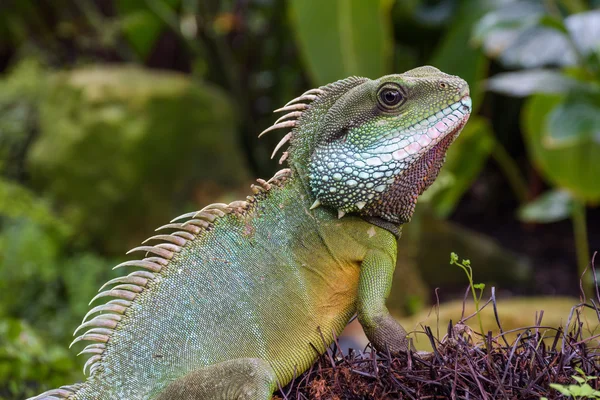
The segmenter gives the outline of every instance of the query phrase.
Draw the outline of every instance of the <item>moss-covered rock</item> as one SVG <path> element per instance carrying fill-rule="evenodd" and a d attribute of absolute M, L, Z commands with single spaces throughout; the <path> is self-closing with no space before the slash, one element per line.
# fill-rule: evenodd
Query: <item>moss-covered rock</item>
<path fill-rule="evenodd" d="M 103 249 L 121 252 L 149 234 L 157 225 L 171 219 L 195 193 L 207 192 L 200 187 L 208 184 L 212 195 L 241 182 L 247 175 L 243 158 L 235 141 L 235 115 L 225 95 L 217 88 L 198 82 L 179 74 L 152 71 L 132 66 L 105 66 L 79 69 L 53 76 L 40 109 L 40 134 L 29 155 L 29 165 L 34 184 L 39 189 L 51 195 L 68 222 L 74 225 L 83 238 L 91 239 Z"/>

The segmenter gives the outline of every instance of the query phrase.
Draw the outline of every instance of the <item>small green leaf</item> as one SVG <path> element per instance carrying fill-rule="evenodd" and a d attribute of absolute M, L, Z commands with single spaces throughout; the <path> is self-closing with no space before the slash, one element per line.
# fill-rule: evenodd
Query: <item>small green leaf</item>
<path fill-rule="evenodd" d="M 451 253 L 450 260 L 450 264 L 455 264 L 458 260 L 458 255 L 456 253 L 452 252 Z"/>
<path fill-rule="evenodd" d="M 480 290 L 484 290 L 486 285 L 483 283 L 479 283 L 477 284 L 473 284 L 473 288 Z"/>
<path fill-rule="evenodd" d="M 552 383 L 552 384 L 548 385 L 552 388 L 556 390 L 562 394 L 568 397 L 571 397 L 571 391 L 563 385 L 557 384 Z"/>
<path fill-rule="evenodd" d="M 577 385 L 572 384 L 568 386 L 568 390 L 571 394 L 572 396 L 577 397 L 582 395 L 582 391 L 581 387 Z"/>
<path fill-rule="evenodd" d="M 586 382 L 587 381 L 583 378 L 578 376 L 572 376 L 572 378 L 576 381 L 581 384 Z"/>
<path fill-rule="evenodd" d="M 518 217 L 521 221 L 537 223 L 550 223 L 555 222 L 569 218 L 573 209 L 573 198 L 567 191 L 559 190 L 546 192 L 533 201 L 519 208 L 518 213 Z"/>

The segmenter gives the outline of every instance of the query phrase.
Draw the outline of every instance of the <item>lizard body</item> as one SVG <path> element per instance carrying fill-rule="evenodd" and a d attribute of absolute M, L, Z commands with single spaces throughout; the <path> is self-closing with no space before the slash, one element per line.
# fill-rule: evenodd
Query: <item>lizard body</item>
<path fill-rule="evenodd" d="M 96 296 L 116 298 L 92 309 L 76 332 L 81 335 L 74 341 L 93 341 L 82 351 L 91 355 L 85 367 L 91 374 L 85 382 L 49 391 L 34 399 L 270 399 L 274 390 L 307 369 L 356 312 L 368 338 L 379 348 L 397 352 L 409 350 L 405 331 L 389 314 L 385 305 L 396 261 L 396 243 L 399 226 L 410 220 L 417 198 L 436 177 L 447 149 L 469 118 L 471 105 L 466 82 L 431 67 L 425 67 L 375 80 L 351 78 L 309 91 L 280 109 L 290 112 L 268 129 L 291 128 L 276 150 L 289 140 L 289 168 L 279 172 L 268 182 L 260 180 L 246 201 L 211 205 L 196 213 L 185 214 L 163 228 L 176 230 L 171 234 L 152 237 L 160 243 L 133 249 L 149 253 L 146 258 L 121 264 L 143 269 L 107 283 L 108 289 Z"/>

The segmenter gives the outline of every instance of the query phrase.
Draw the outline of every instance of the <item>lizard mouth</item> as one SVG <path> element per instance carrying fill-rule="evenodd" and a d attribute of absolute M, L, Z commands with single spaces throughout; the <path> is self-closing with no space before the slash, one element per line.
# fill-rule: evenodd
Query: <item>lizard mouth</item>
<path fill-rule="evenodd" d="M 423 168 L 423 174 L 421 178 L 422 184 L 417 186 L 419 186 L 418 195 L 422 194 L 433 182 L 437 176 L 443 164 L 447 150 L 457 137 L 465 125 L 469 118 L 471 109 L 471 102 L 470 97 L 466 96 L 461 99 L 464 109 L 464 115 L 453 124 L 442 138 L 429 149 L 421 158 L 419 163 Z"/>
<path fill-rule="evenodd" d="M 425 153 L 421 159 L 421 164 L 424 164 L 425 170 L 422 179 L 423 185 L 419 188 L 418 195 L 421 195 L 430 185 L 436 178 L 443 164 L 447 150 L 457 137 L 467 121 L 469 115 L 467 114 L 461 121 L 436 144 L 431 149 Z"/>

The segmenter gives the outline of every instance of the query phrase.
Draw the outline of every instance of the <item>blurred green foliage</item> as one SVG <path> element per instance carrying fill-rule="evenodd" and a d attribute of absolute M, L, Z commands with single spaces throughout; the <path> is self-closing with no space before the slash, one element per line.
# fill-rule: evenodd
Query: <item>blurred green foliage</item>
<path fill-rule="evenodd" d="M 290 12 L 303 57 L 315 84 L 322 85 L 354 75 L 376 78 L 391 72 L 392 40 L 391 22 L 389 18 L 392 0 L 374 0 L 356 1 L 334 0 L 325 2 L 317 0 L 292 0 L 290 6 Z"/>
<path fill-rule="evenodd" d="M 600 10 L 587 8 L 585 2 L 564 0 L 555 2 L 516 1 L 501 5 L 487 14 L 475 25 L 473 38 L 475 42 L 481 44 L 487 54 L 507 66 L 522 70 L 494 75 L 488 82 L 488 89 L 517 97 L 529 96 L 522 113 L 522 128 L 531 159 L 542 175 L 555 187 L 562 190 L 561 195 L 547 193 L 541 200 L 525 206 L 518 215 L 528 221 L 544 223 L 556 221 L 558 216 L 572 218 L 580 276 L 587 270 L 589 255 L 585 203 L 597 204 L 600 199 L 600 166 L 596 160 L 600 150 Z M 588 294 L 594 293 L 589 270 L 585 281 Z M 563 214 L 555 213 L 560 208 Z"/>
<path fill-rule="evenodd" d="M 71 310 L 81 311 L 86 299 L 96 286 L 96 280 L 109 277 L 108 262 L 90 253 L 67 254 L 67 244 L 74 231 L 52 213 L 47 203 L 22 186 L 0 178 L 0 274 L 2 278 L 0 282 L 0 382 L 7 382 L 0 389 L 0 396 L 33 394 L 38 384 L 50 385 L 64 382 L 65 377 L 74 377 L 76 362 L 66 349 L 70 327 L 77 323 L 78 318 Z M 86 274 L 81 274 L 81 268 L 86 268 Z"/>
<path fill-rule="evenodd" d="M 237 186 L 247 178 L 246 168 L 235 139 L 235 117 L 228 99 L 218 88 L 192 81 L 183 75 L 164 72 L 154 72 L 135 67 L 97 66 L 53 74 L 48 85 L 47 94 L 40 108 L 40 132 L 28 155 L 28 165 L 34 187 L 45 193 L 60 206 L 62 215 L 82 235 L 88 235 L 101 249 L 122 252 L 124 247 L 139 243 L 155 226 L 156 221 L 169 220 L 194 193 L 193 182 L 225 187 Z M 94 185 L 93 192 L 89 186 L 92 181 Z M 105 224 L 109 217 L 113 222 Z"/>
<path fill-rule="evenodd" d="M 439 273 L 432 248 L 459 248 L 483 269 L 486 280 L 504 282 L 510 275 L 517 283 L 530 280 L 529 271 L 518 258 L 500 248 L 490 239 L 431 218 L 448 218 L 491 160 L 500 169 L 520 208 L 516 216 L 529 223 L 546 223 L 572 218 L 580 266 L 588 262 L 586 208 L 600 201 L 600 164 L 596 160 L 600 150 L 600 13 L 598 0 L 407 0 L 334 0 L 325 2 L 312 0 L 108 0 L 15 0 L 0 4 L 0 67 L 11 61 L 0 79 L 0 350 L 0 398 L 18 398 L 81 379 L 80 362 L 67 347 L 72 332 L 88 308 L 87 302 L 103 281 L 120 274 L 109 269 L 119 261 L 115 257 L 147 236 L 153 229 L 179 213 L 199 208 L 220 198 L 240 198 L 231 192 L 251 177 L 270 176 L 276 167 L 268 158 L 278 138 L 276 134 L 258 142 L 255 135 L 274 121 L 271 111 L 303 91 L 349 75 L 379 76 L 429 64 L 468 80 L 476 113 L 449 151 L 445 168 L 424 197 L 412 224 L 407 227 L 399 261 L 402 272 L 392 295 L 397 309 L 415 311 L 427 303 L 423 275 L 436 285 L 457 279 Z M 527 149 L 526 159 L 514 159 L 508 146 L 521 135 Z M 539 176 L 545 178 L 547 191 L 541 194 L 534 181 Z M 503 95 L 525 98 L 523 108 L 519 99 L 503 100 Z M 507 130 L 520 113 L 521 123 Z"/>

